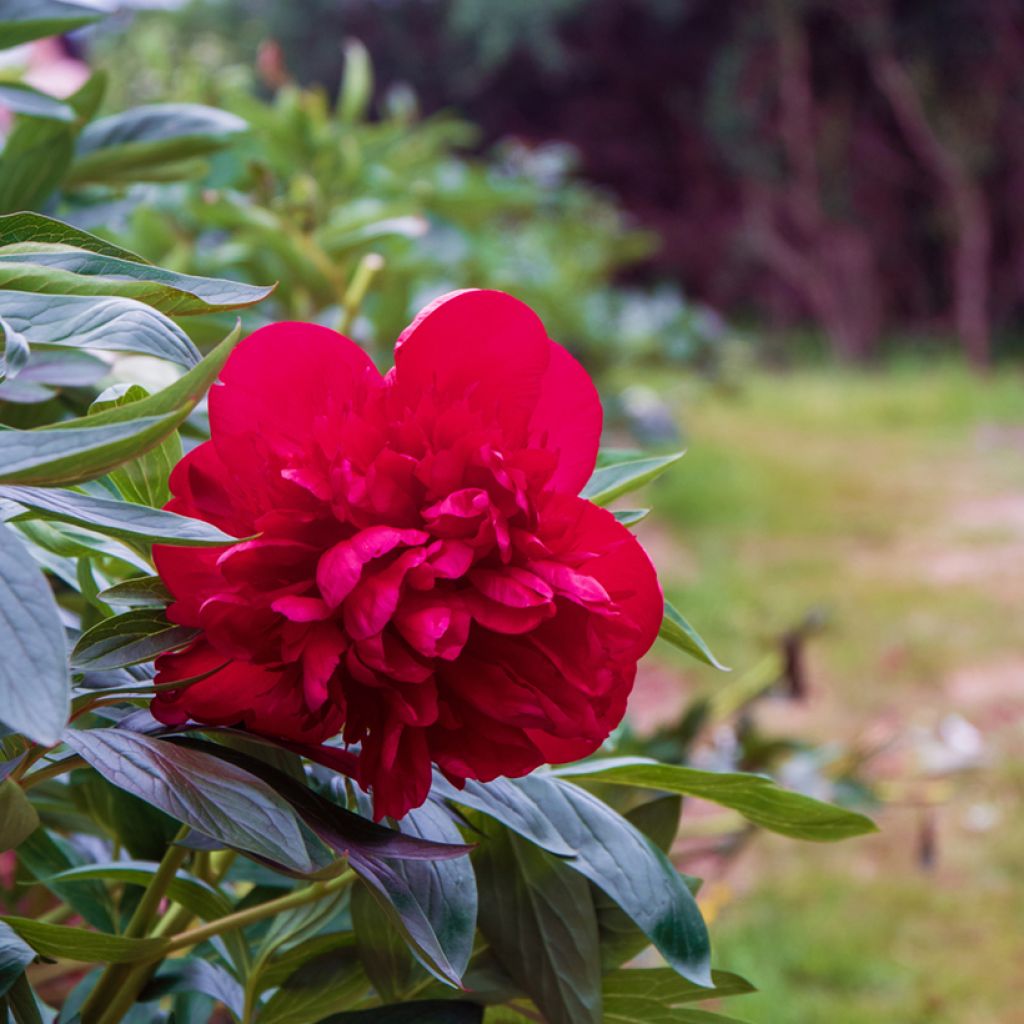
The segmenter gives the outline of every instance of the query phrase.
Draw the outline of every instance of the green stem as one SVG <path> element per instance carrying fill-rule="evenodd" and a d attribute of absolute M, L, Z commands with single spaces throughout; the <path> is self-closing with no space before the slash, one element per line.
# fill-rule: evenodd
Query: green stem
<path fill-rule="evenodd" d="M 295 891 L 279 898 L 231 914 L 202 926 L 176 935 L 161 952 L 161 958 L 174 952 L 194 946 L 225 932 L 250 925 L 288 910 L 314 902 L 346 888 L 352 884 L 356 877 L 354 871 L 348 870 L 342 874 L 325 882 L 319 882 L 305 889 Z"/>
<path fill-rule="evenodd" d="M 360 260 L 349 286 L 346 290 L 342 302 L 343 312 L 339 326 L 340 333 L 347 334 L 355 320 L 374 280 L 386 263 L 379 253 L 368 253 Z"/>
<path fill-rule="evenodd" d="M 83 1024 L 115 1024 L 131 1006 L 148 977 L 142 977 L 137 989 L 131 983 L 136 970 L 132 965 L 110 964 L 104 971 L 82 1008 L 81 1015 Z M 145 936 L 154 923 L 160 905 L 172 880 L 190 852 L 187 848 L 177 844 L 187 835 L 189 828 L 183 825 L 162 859 L 125 929 L 125 936 L 135 938 Z"/>
<path fill-rule="evenodd" d="M 54 763 L 31 774 L 24 778 L 21 783 L 23 789 L 28 790 L 39 783 L 66 773 L 77 768 L 85 767 L 85 760 L 75 755 Z"/>

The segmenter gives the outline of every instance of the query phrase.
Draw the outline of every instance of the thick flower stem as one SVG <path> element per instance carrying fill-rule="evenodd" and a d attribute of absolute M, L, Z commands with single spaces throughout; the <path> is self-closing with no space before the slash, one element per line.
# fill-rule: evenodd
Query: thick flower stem
<path fill-rule="evenodd" d="M 187 848 L 177 844 L 189 831 L 188 826 L 183 826 L 168 849 L 150 881 L 125 930 L 125 936 L 134 938 L 144 936 L 152 926 L 160 905 L 172 880 L 190 852 Z M 105 970 L 82 1008 L 81 1015 L 83 1024 L 99 1024 L 104 1021 L 121 1019 L 110 1015 L 122 997 L 134 969 L 131 965 L 111 964 Z"/>

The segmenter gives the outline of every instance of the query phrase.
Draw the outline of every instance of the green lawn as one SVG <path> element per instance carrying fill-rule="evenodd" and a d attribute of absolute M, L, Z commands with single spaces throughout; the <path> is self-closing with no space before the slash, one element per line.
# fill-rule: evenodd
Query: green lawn
<path fill-rule="evenodd" d="M 735 395 L 718 392 L 706 384 L 659 374 L 649 379 L 677 412 L 690 449 L 684 461 L 647 494 L 658 515 L 639 529 L 660 567 L 668 592 L 726 662 L 740 671 L 754 663 L 771 639 L 816 606 L 829 610 L 831 627 L 812 647 L 810 705 L 772 708 L 772 727 L 817 740 L 866 745 L 885 733 L 894 747 L 871 768 L 894 803 L 880 816 L 881 835 L 835 847 L 811 847 L 765 837 L 707 891 L 716 911 L 717 964 L 742 972 L 762 988 L 760 995 L 732 1003 L 731 1012 L 756 1024 L 1017 1024 L 1024 1021 L 1024 828 L 1019 814 L 1024 778 L 1024 375 L 1006 369 L 982 381 L 953 366 L 920 364 L 873 374 L 820 370 L 781 375 L 754 374 Z M 957 711 L 985 735 L 986 760 L 982 768 L 941 781 L 927 780 L 903 739 L 936 724 Z M 915 858 L 922 795 L 937 796 L 938 864 L 926 873 Z M 688 689 L 720 685 L 713 673 L 680 665 Z"/>

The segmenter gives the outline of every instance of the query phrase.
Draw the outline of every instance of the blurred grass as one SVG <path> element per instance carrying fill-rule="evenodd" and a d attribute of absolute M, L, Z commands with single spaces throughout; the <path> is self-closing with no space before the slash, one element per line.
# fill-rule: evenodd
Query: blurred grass
<path fill-rule="evenodd" d="M 949 687 L 955 673 L 1008 663 L 1022 669 L 1013 708 L 1024 710 L 1024 652 L 1020 628 L 1024 588 L 1024 376 L 1011 369 L 978 379 L 952 363 L 905 363 L 875 374 L 812 369 L 779 376 L 754 372 L 734 394 L 662 372 L 643 380 L 669 402 L 687 434 L 688 456 L 645 497 L 657 515 L 637 529 L 662 571 L 667 592 L 726 662 L 740 670 L 752 664 L 770 641 L 817 605 L 831 612 L 831 629 L 813 645 L 811 707 L 792 711 L 791 732 L 816 741 L 852 740 L 883 717 L 903 724 L 930 723 L 957 709 L 987 734 L 991 760 L 983 770 L 954 785 L 954 800 L 939 811 L 939 863 L 929 874 L 915 864 L 918 810 L 894 808 L 883 814 L 881 836 L 829 848 L 761 840 L 722 886 L 729 891 L 715 922 L 717 964 L 747 974 L 763 991 L 733 1005 L 732 1012 L 753 1024 L 1019 1024 L 1024 1021 L 1024 825 L 1014 808 L 1024 793 L 1024 718 L 1001 718 L 998 702 L 959 709 Z M 980 801 L 1002 809 L 1001 820 L 990 832 L 966 827 L 967 809 Z M 679 664 L 695 685 L 715 686 L 712 675 Z"/>

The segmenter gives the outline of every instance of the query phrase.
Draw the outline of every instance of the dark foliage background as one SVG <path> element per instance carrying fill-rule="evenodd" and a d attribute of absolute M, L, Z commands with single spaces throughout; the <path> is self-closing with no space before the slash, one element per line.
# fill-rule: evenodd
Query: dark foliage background
<path fill-rule="evenodd" d="M 453 105 L 484 129 L 483 145 L 512 133 L 529 140 L 565 139 L 578 147 L 586 176 L 615 190 L 635 216 L 664 239 L 660 250 L 639 273 L 677 278 L 688 293 L 731 313 L 783 328 L 808 322 L 823 328 L 839 356 L 870 357 L 889 331 L 955 334 L 973 362 L 989 361 L 995 336 L 1006 347 L 1020 325 L 1024 287 L 1024 224 L 1016 198 L 1022 185 L 1024 6 L 1016 0 L 854 0 L 840 4 L 803 0 L 528 0 L 510 5 L 483 0 L 216 0 L 190 12 L 214 27 L 229 23 L 240 48 L 278 42 L 287 74 L 334 88 L 339 80 L 338 38 L 357 35 L 372 52 L 381 84 L 409 81 L 428 111 Z"/>

